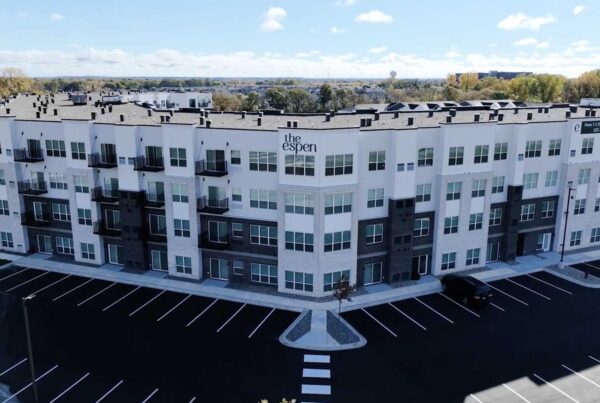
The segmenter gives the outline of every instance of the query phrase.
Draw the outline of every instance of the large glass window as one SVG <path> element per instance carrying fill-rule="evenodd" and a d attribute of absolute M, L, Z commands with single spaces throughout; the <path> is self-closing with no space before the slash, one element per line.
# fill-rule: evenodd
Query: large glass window
<path fill-rule="evenodd" d="M 266 226 L 258 225 L 250 225 L 250 242 L 253 244 L 269 246 L 277 246 L 277 227 Z"/>
<path fill-rule="evenodd" d="M 352 174 L 353 170 L 353 154 L 340 154 L 338 155 L 330 155 L 326 156 L 325 173 L 326 176 L 343 175 L 348 174 Z"/>
<path fill-rule="evenodd" d="M 384 188 L 377 188 L 373 189 L 368 189 L 368 199 L 367 206 L 368 208 L 381 207 L 384 205 Z"/>
<path fill-rule="evenodd" d="M 495 161 L 502 160 L 506 160 L 507 158 L 508 143 L 497 143 L 495 144 L 494 153 L 494 159 Z"/>
<path fill-rule="evenodd" d="M 341 281 L 350 281 L 350 270 L 342 270 L 324 274 L 324 292 L 332 291 L 338 288 Z"/>
<path fill-rule="evenodd" d="M 277 172 L 277 152 L 249 151 L 249 170 L 254 171 Z"/>
<path fill-rule="evenodd" d="M 108 244 L 108 257 L 109 263 L 119 265 L 123 265 L 123 246 L 112 244 Z"/>
<path fill-rule="evenodd" d="M 459 200 L 461 195 L 462 182 L 448 182 L 447 185 L 447 189 L 446 200 Z"/>
<path fill-rule="evenodd" d="M 272 265 L 255 263 L 251 263 L 251 281 L 260 283 L 267 284 L 277 285 L 277 266 Z"/>
<path fill-rule="evenodd" d="M 464 154 L 464 147 L 450 147 L 449 152 L 449 158 L 448 165 L 453 166 L 457 165 L 461 165 L 463 164 Z"/>
<path fill-rule="evenodd" d="M 541 156 L 542 142 L 541 140 L 535 140 L 533 141 L 527 141 L 526 144 L 525 158 L 532 158 L 539 157 Z"/>
<path fill-rule="evenodd" d="M 427 202 L 431 200 L 431 195 L 432 185 L 430 184 L 420 184 L 416 186 L 416 202 Z"/>
<path fill-rule="evenodd" d="M 384 151 L 371 151 L 369 153 L 368 170 L 371 171 L 381 170 L 385 170 L 385 160 L 386 152 Z"/>
<path fill-rule="evenodd" d="M 314 215 L 314 206 L 313 195 L 310 193 L 286 193 L 285 198 L 285 213 L 307 215 Z"/>
<path fill-rule="evenodd" d="M 339 231 L 341 232 L 325 233 L 324 236 L 324 252 L 338 251 L 344 249 L 349 249 L 351 245 L 351 231 Z"/>
<path fill-rule="evenodd" d="M 310 155 L 291 154 L 285 156 L 285 173 L 289 175 L 310 176 L 314 176 L 315 169 L 314 168 L 315 164 L 315 160 L 314 156 Z"/>
<path fill-rule="evenodd" d="M 347 192 L 345 193 L 341 193 L 325 194 L 325 207 L 324 214 L 326 215 L 347 213 L 352 211 L 352 192 Z"/>
<path fill-rule="evenodd" d="M 301 232 L 285 231 L 285 247 L 287 250 L 291 250 L 307 252 L 313 252 L 313 248 L 314 240 L 312 233 L 305 233 Z"/>
<path fill-rule="evenodd" d="M 367 245 L 379 243 L 383 242 L 383 223 L 376 223 L 374 224 L 370 224 L 366 226 L 366 233 L 365 237 L 366 237 L 365 241 Z"/>
<path fill-rule="evenodd" d="M 250 207 L 253 208 L 277 210 L 277 192 L 269 190 L 261 189 L 250 189 Z"/>
<path fill-rule="evenodd" d="M 450 253 L 446 253 L 442 254 L 442 259 L 441 270 L 445 270 L 454 269 L 456 266 L 456 252 L 448 252 Z"/>
<path fill-rule="evenodd" d="M 475 145 L 474 163 L 476 164 L 481 163 L 488 163 L 489 147 L 488 145 L 477 145 L 476 147 Z"/>
<path fill-rule="evenodd" d="M 433 165 L 434 149 L 432 148 L 421 148 L 418 150 L 418 154 L 417 163 L 418 167 L 431 166 Z"/>
<path fill-rule="evenodd" d="M 289 271 L 285 271 L 285 288 L 295 290 L 309 292 L 313 292 L 313 274 L 307 273 Z"/>

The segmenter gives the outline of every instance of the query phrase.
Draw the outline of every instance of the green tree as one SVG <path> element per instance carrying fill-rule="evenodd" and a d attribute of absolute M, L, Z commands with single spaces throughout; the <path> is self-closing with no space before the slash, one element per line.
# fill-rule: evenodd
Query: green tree
<path fill-rule="evenodd" d="M 306 112 L 310 103 L 310 96 L 305 90 L 301 89 L 292 89 L 288 91 L 288 97 L 287 95 L 289 110 L 292 112 L 298 113 L 299 112 Z"/>
<path fill-rule="evenodd" d="M 461 74 L 460 79 L 460 86 L 463 91 L 468 91 L 475 88 L 475 87 L 479 80 L 478 77 L 478 73 L 474 72 L 469 72 Z"/>
<path fill-rule="evenodd" d="M 537 81 L 534 77 L 528 76 L 518 76 L 510 81 L 508 87 L 508 93 L 510 97 L 517 101 L 521 101 L 534 100 L 537 94 L 536 91 Z"/>
<path fill-rule="evenodd" d="M 20 93 L 31 92 L 33 88 L 33 80 L 26 75 L 23 70 L 12 67 L 6 67 L 0 73 L 0 97 L 6 97 Z"/>
<path fill-rule="evenodd" d="M 244 101 L 243 108 L 243 110 L 250 111 L 257 111 L 260 105 L 260 96 L 255 92 L 250 92 L 246 97 Z"/>
<path fill-rule="evenodd" d="M 564 76 L 548 74 L 540 74 L 533 76 L 536 81 L 536 86 L 535 90 L 537 95 L 542 102 L 552 102 L 560 100 L 562 93 L 563 87 L 566 80 Z"/>
<path fill-rule="evenodd" d="M 320 88 L 319 92 L 318 101 L 321 107 L 321 111 L 325 111 L 327 106 L 332 99 L 332 95 L 333 93 L 330 85 L 328 84 L 323 84 Z"/>
<path fill-rule="evenodd" d="M 600 70 L 595 70 L 593 71 L 585 72 L 579 76 L 576 80 L 575 84 L 579 98 L 596 98 L 600 97 Z"/>
<path fill-rule="evenodd" d="M 269 106 L 269 107 L 277 109 L 285 110 L 287 105 L 287 94 L 286 90 L 280 87 L 274 87 L 268 89 L 265 94 L 265 99 Z"/>

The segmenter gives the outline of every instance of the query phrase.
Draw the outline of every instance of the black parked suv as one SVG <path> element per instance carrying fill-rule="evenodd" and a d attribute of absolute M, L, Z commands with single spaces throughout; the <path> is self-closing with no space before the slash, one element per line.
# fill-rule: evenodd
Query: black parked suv
<path fill-rule="evenodd" d="M 449 274 L 444 276 L 441 280 L 442 285 L 445 291 L 452 296 L 462 301 L 466 305 L 484 304 L 490 302 L 493 297 L 491 287 L 479 280 L 471 276 L 454 274 Z"/>

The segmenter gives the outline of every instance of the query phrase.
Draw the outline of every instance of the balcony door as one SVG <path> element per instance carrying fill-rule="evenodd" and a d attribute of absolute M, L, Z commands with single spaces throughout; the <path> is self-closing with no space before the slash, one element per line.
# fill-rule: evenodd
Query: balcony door
<path fill-rule="evenodd" d="M 52 241 L 50 236 L 41 235 L 37 235 L 38 252 L 40 253 L 47 254 L 53 254 Z"/>
<path fill-rule="evenodd" d="M 117 162 L 116 159 L 116 148 L 115 144 L 106 143 L 102 143 L 101 146 L 101 162 L 104 163 L 110 163 L 114 164 Z"/>
<path fill-rule="evenodd" d="M 212 221 L 208 221 L 209 231 L 209 241 L 219 243 L 224 242 L 227 235 L 227 222 Z"/>
<path fill-rule="evenodd" d="M 146 146 L 146 154 L 145 154 L 148 167 L 149 166 L 162 166 L 162 160 L 163 156 L 162 153 L 162 149 L 161 147 L 153 146 Z"/>
<path fill-rule="evenodd" d="M 209 171 L 225 171 L 225 157 L 224 150 L 206 150 L 206 169 Z"/>
<path fill-rule="evenodd" d="M 30 139 L 27 140 L 27 145 L 29 153 L 29 155 L 34 156 L 42 155 L 41 154 L 41 145 L 40 140 Z"/>
<path fill-rule="evenodd" d="M 225 198 L 225 189 L 220 187 L 214 186 L 208 186 L 208 195 L 209 205 L 217 205 L 217 203 Z"/>

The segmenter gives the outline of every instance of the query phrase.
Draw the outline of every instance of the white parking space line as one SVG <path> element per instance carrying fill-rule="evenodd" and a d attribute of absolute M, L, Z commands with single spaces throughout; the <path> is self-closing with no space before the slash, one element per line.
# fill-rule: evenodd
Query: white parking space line
<path fill-rule="evenodd" d="M 90 373 L 89 372 L 75 382 L 53 399 L 48 403 L 53 403 L 56 401 L 72 389 L 90 375 Z"/>
<path fill-rule="evenodd" d="M 468 395 L 473 398 L 473 399 L 479 403 L 483 403 L 482 401 L 473 394 Z"/>
<path fill-rule="evenodd" d="M 99 295 L 106 291 L 118 283 L 116 283 L 113 282 L 106 287 L 101 290 L 95 294 L 77 304 L 77 308 L 78 307 L 82 305 Z"/>
<path fill-rule="evenodd" d="M 194 397 L 187 403 L 192 403 L 196 401 L 196 397 Z"/>
<path fill-rule="evenodd" d="M 597 359 L 592 356 L 588 355 L 588 357 L 598 363 L 600 363 L 600 360 Z"/>
<path fill-rule="evenodd" d="M 123 383 L 123 380 L 121 380 L 115 385 L 99 399 L 95 402 L 97 403 L 101 402 L 103 400 L 110 394 L 118 387 Z"/>
<path fill-rule="evenodd" d="M 321 369 L 303 368 L 303 377 L 306 378 L 315 378 L 330 379 L 331 375 L 331 371 L 328 369 Z"/>
<path fill-rule="evenodd" d="M 301 393 L 303 394 L 324 395 L 331 395 L 331 386 L 329 385 L 322 385 L 306 384 L 302 384 L 302 388 Z"/>
<path fill-rule="evenodd" d="M 145 403 L 149 401 L 159 390 L 159 388 L 156 388 L 146 399 L 141 402 L 144 403 Z"/>
<path fill-rule="evenodd" d="M 305 354 L 304 357 L 304 362 L 307 363 L 316 363 L 329 364 L 330 362 L 330 355 L 323 355 Z"/>
<path fill-rule="evenodd" d="M 529 274 L 526 275 L 531 278 L 547 285 L 561 291 L 570 295 L 573 295 L 573 293 L 543 280 Z"/>
<path fill-rule="evenodd" d="M 141 286 L 138 286 L 121 297 L 103 309 L 103 312 L 109 309 L 123 300 L 141 288 Z"/>
<path fill-rule="evenodd" d="M 585 262 L 581 263 L 587 266 L 589 266 L 596 269 L 600 269 L 600 267 L 598 267 L 587 262 Z"/>
<path fill-rule="evenodd" d="M 210 304 L 201 312 L 189 322 L 186 325 L 186 327 L 188 327 L 192 324 L 198 319 L 215 304 L 220 299 L 216 299 Z"/>
<path fill-rule="evenodd" d="M 219 333 L 234 317 L 247 305 L 245 302 L 230 318 L 217 329 L 216 333 Z"/>
<path fill-rule="evenodd" d="M 17 285 L 5 291 L 6 292 L 10 292 L 20 287 L 33 281 L 46 275 L 50 273 L 51 272 L 45 272 L 41 274 L 28 280 Z"/>
<path fill-rule="evenodd" d="M 479 318 L 481 316 L 468 308 L 462 305 L 456 301 L 451 298 L 440 292 L 438 294 L 446 299 L 451 302 L 468 312 L 473 315 Z"/>
<path fill-rule="evenodd" d="M 24 359 L 5 370 L 1 373 L 0 372 L 0 377 L 6 374 L 12 370 L 13 369 L 17 367 L 28 360 L 28 358 L 24 358 Z"/>
<path fill-rule="evenodd" d="M 1 278 L 0 277 L 0 282 L 1 282 L 7 279 L 30 270 L 30 268 L 24 268 L 26 269 L 19 270 L 14 273 L 11 274 L 5 277 Z"/>
<path fill-rule="evenodd" d="M 54 302 L 73 292 L 78 289 L 84 286 L 94 280 L 95 279 L 90 279 L 82 283 L 68 291 L 64 293 L 59 296 L 54 298 L 52 301 Z"/>
<path fill-rule="evenodd" d="M 31 295 L 38 294 L 43 291 L 65 280 L 71 277 L 72 277 L 72 275 L 68 275 L 64 277 L 42 288 L 36 291 L 31 293 Z"/>
<path fill-rule="evenodd" d="M 181 305 L 193 295 L 189 294 L 178 303 L 174 306 L 168 311 L 156 320 L 158 322 L 175 310 L 175 309 Z"/>
<path fill-rule="evenodd" d="M 135 314 L 148 305 L 155 300 L 161 295 L 167 291 L 165 290 L 163 290 L 149 300 L 145 303 L 129 314 L 129 317 L 133 316 Z"/>
<path fill-rule="evenodd" d="M 575 399 L 561 390 L 551 383 L 545 380 L 538 375 L 534 373 L 533 376 L 534 376 L 558 392 L 572 401 L 576 403 L 579 403 L 579 401 Z"/>
<path fill-rule="evenodd" d="M 503 312 L 505 312 L 505 309 L 499 306 L 494 303 L 490 302 L 490 305 Z"/>
<path fill-rule="evenodd" d="M 600 388 L 600 384 L 597 383 L 584 375 L 577 372 L 573 370 L 565 365 L 561 364 L 563 368 L 564 368 L 576 375 L 587 381 L 597 387 Z"/>
<path fill-rule="evenodd" d="M 251 338 L 257 331 L 266 321 L 272 314 L 275 310 L 275 308 L 273 308 L 266 316 L 258 325 L 249 335 L 248 338 Z"/>
<path fill-rule="evenodd" d="M 21 393 L 33 385 L 31 381 L 30 383 L 18 391 L 14 394 L 10 396 L 1 403 L 3 403 L 7 402 L 17 396 Z M 36 383 L 42 379 L 47 375 L 53 371 L 59 366 L 57 365 L 56 365 L 49 370 L 35 379 Z"/>
<path fill-rule="evenodd" d="M 396 333 L 395 333 L 382 323 L 371 314 L 363 308 L 361 308 L 361 310 L 376 322 L 380 325 L 391 334 L 395 337 L 397 338 L 398 337 Z"/>
<path fill-rule="evenodd" d="M 493 289 L 501 293 L 518 302 L 526 306 L 530 306 L 527 303 L 509 294 L 504 291 L 497 288 L 488 283 L 485 283 L 488 285 Z"/>
<path fill-rule="evenodd" d="M 503 386 L 515 395 L 524 401 L 524 402 L 529 403 L 531 402 L 527 400 L 527 399 L 513 389 L 507 385 L 506 384 L 502 384 Z"/>
<path fill-rule="evenodd" d="M 417 297 L 413 298 L 418 302 L 420 303 L 433 312 L 447 321 L 453 324 L 455 323 L 450 319 L 436 310 L 432 307 L 422 301 Z"/>
<path fill-rule="evenodd" d="M 505 280 L 514 284 L 537 295 L 548 300 L 551 300 L 551 298 L 544 295 L 521 284 L 515 281 L 510 279 L 511 278 L 506 278 Z"/>
<path fill-rule="evenodd" d="M 425 331 L 428 329 L 413 318 L 394 305 L 390 303 L 387 304 L 396 310 L 396 311 L 400 313 L 408 319 L 414 323 L 418 326 Z"/>

